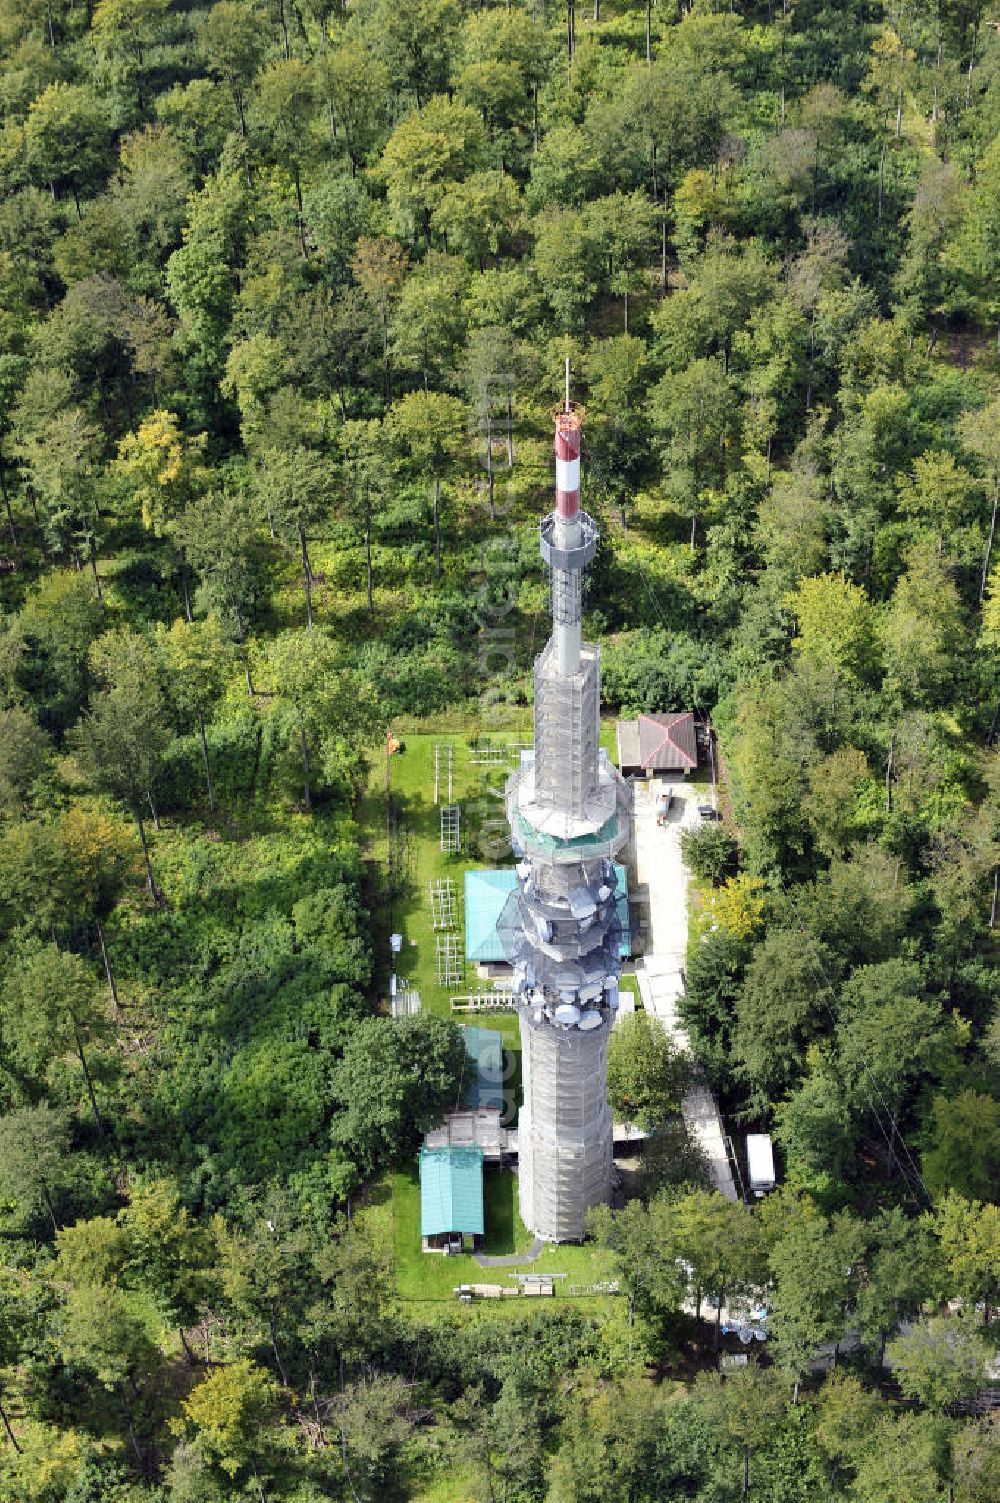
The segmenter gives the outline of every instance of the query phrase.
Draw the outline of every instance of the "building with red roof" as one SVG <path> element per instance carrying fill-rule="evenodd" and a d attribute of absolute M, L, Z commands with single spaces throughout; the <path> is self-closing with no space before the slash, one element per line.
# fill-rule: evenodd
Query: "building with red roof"
<path fill-rule="evenodd" d="M 641 714 L 634 720 L 616 722 L 619 767 L 623 774 L 637 776 L 671 772 L 689 773 L 698 767 L 698 751 L 694 716 L 692 712 L 672 712 L 656 714 Z"/>

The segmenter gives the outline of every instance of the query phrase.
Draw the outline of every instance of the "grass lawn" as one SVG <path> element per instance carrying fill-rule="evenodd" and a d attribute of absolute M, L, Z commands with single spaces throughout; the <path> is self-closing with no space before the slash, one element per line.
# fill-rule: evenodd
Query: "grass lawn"
<path fill-rule="evenodd" d="M 610 1253 L 590 1244 L 546 1246 L 535 1261 L 518 1269 L 483 1269 L 470 1254 L 448 1257 L 422 1253 L 420 1234 L 420 1201 L 417 1165 L 394 1174 L 390 1180 L 392 1221 L 391 1230 L 399 1298 L 414 1314 L 433 1319 L 446 1312 L 467 1312 L 471 1307 L 459 1305 L 452 1293 L 455 1285 L 471 1282 L 507 1282 L 509 1273 L 530 1271 L 567 1275 L 557 1281 L 556 1298 L 570 1298 L 570 1286 L 607 1281 L 614 1277 L 614 1259 Z M 482 1251 L 493 1256 L 527 1250 L 533 1242 L 517 1211 L 516 1177 L 511 1171 L 486 1168 L 484 1182 L 486 1237 Z M 489 1307 L 515 1311 L 531 1307 L 534 1302 L 529 1300 Z M 586 1297 L 587 1306 L 615 1306 L 615 1299 Z M 382 1218 L 384 1205 L 374 1207 L 387 1236 L 391 1231 Z"/>

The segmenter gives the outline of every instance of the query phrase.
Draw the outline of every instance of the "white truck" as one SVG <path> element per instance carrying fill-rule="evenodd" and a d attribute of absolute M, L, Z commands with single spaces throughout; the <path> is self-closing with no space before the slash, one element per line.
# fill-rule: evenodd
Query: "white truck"
<path fill-rule="evenodd" d="M 768 1134 L 748 1134 L 746 1140 L 746 1148 L 750 1189 L 758 1199 L 774 1188 L 776 1184 L 772 1140 Z"/>

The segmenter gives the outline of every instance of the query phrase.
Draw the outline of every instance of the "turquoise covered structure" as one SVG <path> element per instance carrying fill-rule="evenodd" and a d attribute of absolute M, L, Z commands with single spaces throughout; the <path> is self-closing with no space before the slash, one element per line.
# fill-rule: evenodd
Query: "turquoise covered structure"
<path fill-rule="evenodd" d="M 466 870 L 464 881 L 465 947 L 467 961 L 478 964 L 501 963 L 507 959 L 497 925 L 509 895 L 517 886 L 517 874 L 514 867 Z M 614 868 L 617 879 L 617 907 L 621 930 L 620 953 L 622 960 L 631 954 L 631 943 L 626 869 L 616 862 Z"/>

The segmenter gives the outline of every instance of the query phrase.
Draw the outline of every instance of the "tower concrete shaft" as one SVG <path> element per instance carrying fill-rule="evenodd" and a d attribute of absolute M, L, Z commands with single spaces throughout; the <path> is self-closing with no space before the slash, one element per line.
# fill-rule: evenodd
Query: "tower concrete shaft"
<path fill-rule="evenodd" d="M 600 747 L 600 650 L 582 641 L 582 577 L 599 541 L 596 525 L 579 507 L 582 410 L 569 403 L 555 414 L 556 508 L 541 522 L 541 553 L 551 570 L 553 633 L 535 664 L 535 746 L 508 781 L 506 799 L 519 880 L 498 925 L 513 969 L 523 1051 L 524 1104 L 519 1119 L 519 1196 L 522 1219 L 536 1234 L 554 1242 L 582 1239 L 587 1208 L 608 1200 L 611 1185 L 612 1127 L 606 1085 L 608 1035 L 618 1002 L 621 936 L 615 858 L 627 841 L 630 824 L 629 790 Z"/>

